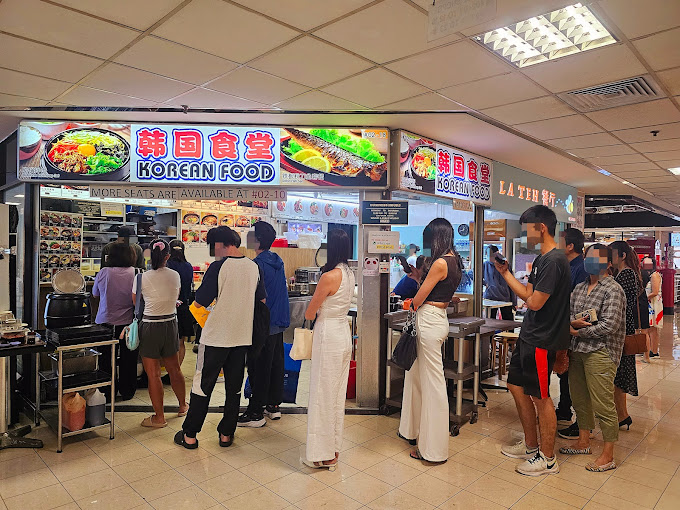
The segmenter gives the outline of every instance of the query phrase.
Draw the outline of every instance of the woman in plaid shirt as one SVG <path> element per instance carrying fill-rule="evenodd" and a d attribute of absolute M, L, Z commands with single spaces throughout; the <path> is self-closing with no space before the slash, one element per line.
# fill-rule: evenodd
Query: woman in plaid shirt
<path fill-rule="evenodd" d="M 598 472 L 616 469 L 613 457 L 614 444 L 618 439 L 619 426 L 614 397 L 614 380 L 622 353 L 626 329 L 626 297 L 622 288 L 609 273 L 612 263 L 612 250 L 603 244 L 594 244 L 586 251 L 585 268 L 590 278 L 576 286 L 571 296 L 571 344 L 569 370 L 570 391 L 579 426 L 579 439 L 574 446 L 559 449 L 562 454 L 591 454 L 590 441 L 590 431 L 595 428 L 595 416 L 599 419 L 604 441 L 603 451 L 595 461 L 586 465 L 586 470 Z M 575 315 L 595 309 L 597 321 L 592 317 L 576 319 Z"/>

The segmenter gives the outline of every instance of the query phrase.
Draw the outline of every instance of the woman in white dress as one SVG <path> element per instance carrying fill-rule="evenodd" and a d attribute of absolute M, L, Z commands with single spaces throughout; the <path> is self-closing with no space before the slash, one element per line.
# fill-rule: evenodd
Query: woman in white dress
<path fill-rule="evenodd" d="M 322 268 L 322 275 L 305 314 L 307 320 L 316 320 L 314 327 L 312 352 L 306 452 L 306 458 L 300 460 L 311 468 L 335 470 L 342 442 L 346 394 L 352 348 L 351 333 L 347 318 L 354 290 L 355 278 L 347 263 L 351 250 L 350 239 L 344 231 L 338 229 L 328 232 L 327 264 Z"/>
<path fill-rule="evenodd" d="M 661 290 L 662 278 L 656 267 L 656 261 L 649 257 L 645 257 L 642 262 L 642 276 L 646 291 L 649 303 L 650 328 L 649 331 L 650 342 L 649 351 L 649 357 L 659 357 L 659 330 L 663 325 L 663 304 Z"/>

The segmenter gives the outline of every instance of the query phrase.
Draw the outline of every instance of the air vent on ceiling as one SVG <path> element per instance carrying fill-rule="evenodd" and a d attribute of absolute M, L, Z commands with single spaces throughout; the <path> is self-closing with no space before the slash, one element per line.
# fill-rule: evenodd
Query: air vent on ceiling
<path fill-rule="evenodd" d="M 562 99 L 581 112 L 589 112 L 649 101 L 664 97 L 663 91 L 649 74 L 637 77 L 631 78 L 574 91 L 566 92 L 559 94 Z"/>

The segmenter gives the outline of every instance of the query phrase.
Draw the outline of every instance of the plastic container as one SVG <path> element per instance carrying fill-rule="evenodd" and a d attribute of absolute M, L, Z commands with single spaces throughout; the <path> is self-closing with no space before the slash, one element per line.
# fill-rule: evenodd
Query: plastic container
<path fill-rule="evenodd" d="M 97 426 L 105 423 L 106 399 L 104 394 L 97 389 L 95 389 L 87 392 L 85 397 L 86 403 L 86 411 L 85 415 L 86 421 L 90 426 Z"/>
<path fill-rule="evenodd" d="M 86 403 L 84 399 L 76 392 L 74 393 L 69 393 L 64 395 L 62 403 L 62 423 L 63 427 L 70 431 L 77 431 L 82 429 L 85 423 Z"/>

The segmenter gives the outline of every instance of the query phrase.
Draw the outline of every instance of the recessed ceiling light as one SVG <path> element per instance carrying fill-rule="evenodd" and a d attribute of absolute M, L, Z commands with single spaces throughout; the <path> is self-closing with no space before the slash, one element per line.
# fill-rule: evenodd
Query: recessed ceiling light
<path fill-rule="evenodd" d="M 16 198 L 24 198 L 25 195 L 23 194 L 18 194 L 13 196 Z"/>
<path fill-rule="evenodd" d="M 623 182 L 622 180 L 622 184 L 626 184 L 626 185 L 630 184 L 629 181 L 624 180 Z"/>
<path fill-rule="evenodd" d="M 680 167 L 676 167 L 672 168 L 669 168 L 668 171 L 675 175 L 680 175 Z"/>
<path fill-rule="evenodd" d="M 514 65 L 520 68 L 551 60 L 615 43 L 615 39 L 587 7 L 579 3 L 503 27 L 474 37 L 478 41 Z"/>

